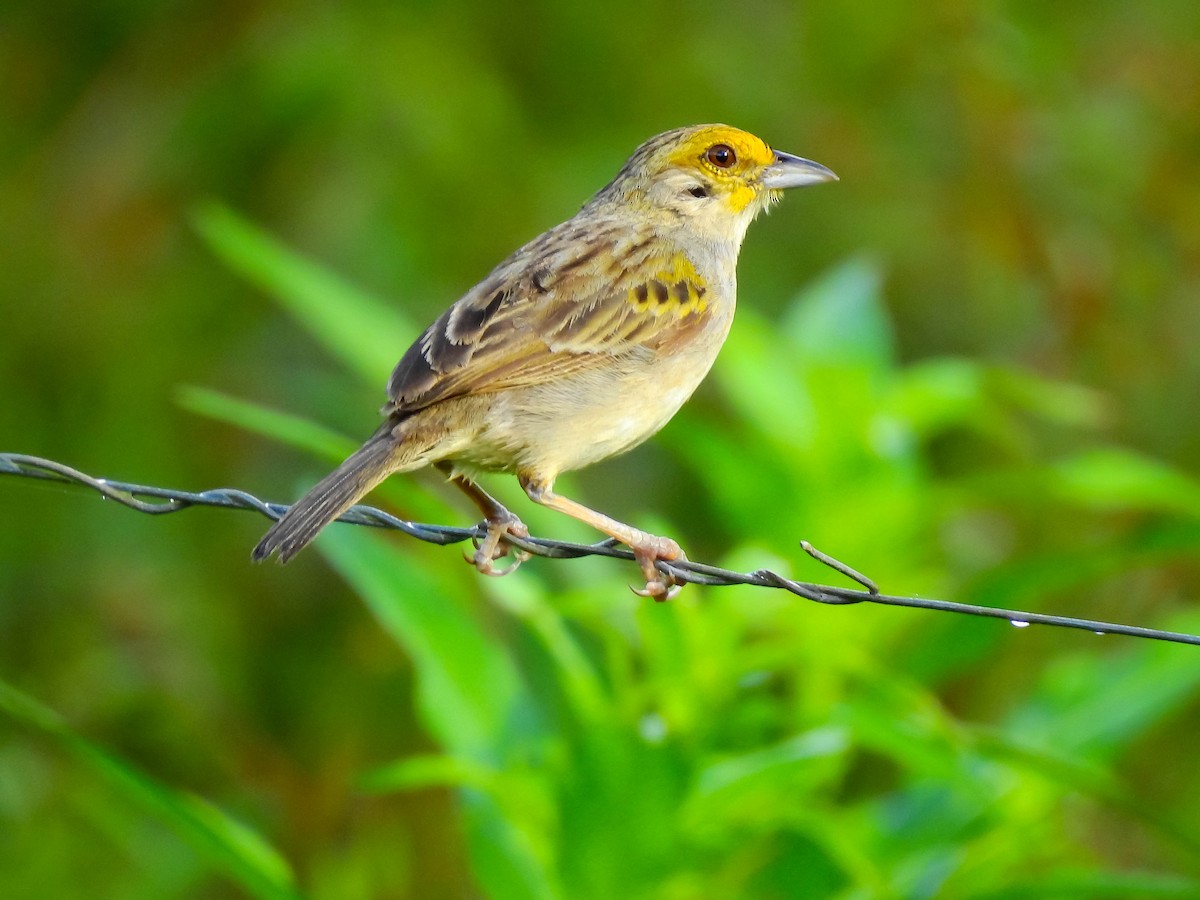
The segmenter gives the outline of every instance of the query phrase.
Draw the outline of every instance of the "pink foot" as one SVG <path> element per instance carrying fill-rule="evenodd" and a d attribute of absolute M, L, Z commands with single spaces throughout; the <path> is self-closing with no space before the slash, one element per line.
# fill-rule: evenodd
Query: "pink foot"
<path fill-rule="evenodd" d="M 476 540 L 476 549 L 473 555 L 464 554 L 464 558 L 476 567 L 481 574 L 497 577 L 508 575 L 531 556 L 527 551 L 517 550 L 502 539 L 507 535 L 526 539 L 529 535 L 529 529 L 514 515 L 505 511 L 506 515 L 485 519 L 487 530 L 485 538 L 481 541 Z M 502 568 L 495 568 L 493 562 L 511 554 L 514 562 Z"/>

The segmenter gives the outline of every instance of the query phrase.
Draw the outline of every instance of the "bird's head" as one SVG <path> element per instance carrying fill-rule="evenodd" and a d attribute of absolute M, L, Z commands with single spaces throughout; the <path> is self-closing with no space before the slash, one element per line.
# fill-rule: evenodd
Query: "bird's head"
<path fill-rule="evenodd" d="M 640 146 L 597 199 L 614 200 L 636 206 L 643 204 L 676 215 L 689 226 L 712 237 L 733 237 L 739 245 L 752 218 L 782 196 L 783 190 L 838 179 L 831 170 L 813 161 L 775 150 L 755 135 L 727 125 L 713 124 L 680 128 L 657 135 Z"/>

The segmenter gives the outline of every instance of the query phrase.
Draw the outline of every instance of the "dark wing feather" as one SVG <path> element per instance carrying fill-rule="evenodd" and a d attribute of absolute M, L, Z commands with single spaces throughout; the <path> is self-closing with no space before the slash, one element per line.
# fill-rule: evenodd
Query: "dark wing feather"
<path fill-rule="evenodd" d="M 614 223 L 577 231 L 569 221 L 518 251 L 441 315 L 406 352 L 389 379 L 387 412 L 411 412 L 448 397 L 520 387 L 575 373 L 612 355 L 658 349 L 683 339 L 703 324 L 709 314 L 705 284 L 687 259 Z"/>

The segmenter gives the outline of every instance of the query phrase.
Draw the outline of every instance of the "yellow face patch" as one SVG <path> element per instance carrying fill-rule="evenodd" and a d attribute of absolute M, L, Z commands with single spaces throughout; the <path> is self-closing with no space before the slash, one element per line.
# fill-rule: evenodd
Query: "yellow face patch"
<path fill-rule="evenodd" d="M 676 254 L 663 268 L 656 271 L 652 277 L 628 290 L 628 302 L 640 313 L 649 313 L 656 317 L 670 313 L 682 318 L 692 313 L 703 313 L 707 308 L 708 303 L 705 297 L 707 285 L 684 254 Z"/>
<path fill-rule="evenodd" d="M 730 126 L 714 125 L 697 130 L 671 154 L 670 163 L 682 167 L 687 167 L 689 160 L 715 174 L 744 177 L 749 172 L 768 165 L 774 161 L 774 154 L 770 147 L 757 136 Z M 708 161 L 707 156 L 709 149 L 718 144 L 725 144 L 734 151 L 737 160 L 728 168 L 720 168 Z"/>
<path fill-rule="evenodd" d="M 713 185 L 715 194 L 724 198 L 733 212 L 743 212 L 760 194 L 756 186 L 757 178 L 764 168 L 775 161 L 774 151 L 757 136 L 730 126 L 712 125 L 698 130 L 673 150 L 668 160 L 669 165 L 684 169 L 692 168 L 700 173 Z"/>

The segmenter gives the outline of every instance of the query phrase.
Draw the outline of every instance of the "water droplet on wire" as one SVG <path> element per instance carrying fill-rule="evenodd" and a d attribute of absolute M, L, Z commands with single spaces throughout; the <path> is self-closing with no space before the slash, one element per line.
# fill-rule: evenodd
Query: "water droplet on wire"
<path fill-rule="evenodd" d="M 1028 621 L 1018 620 L 1010 620 L 1011 625 L 1016 628 L 1024 628 L 1029 627 L 1030 623 Z"/>

